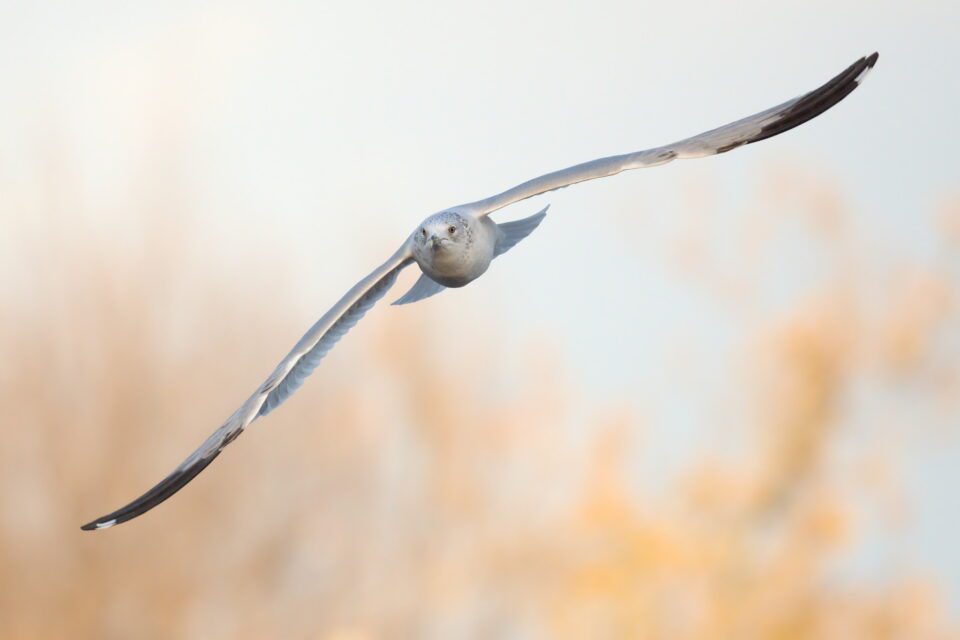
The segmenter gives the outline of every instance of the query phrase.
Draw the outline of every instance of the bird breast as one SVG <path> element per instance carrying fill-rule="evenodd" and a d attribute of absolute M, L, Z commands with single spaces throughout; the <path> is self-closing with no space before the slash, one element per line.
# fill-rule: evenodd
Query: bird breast
<path fill-rule="evenodd" d="M 469 229 L 466 230 L 465 237 L 456 242 L 444 242 L 441 247 L 434 249 L 428 244 L 418 246 L 414 254 L 414 258 L 425 274 L 438 283 L 448 287 L 462 287 L 483 274 L 487 269 L 494 256 L 498 230 L 495 223 L 487 217 L 479 220 L 471 220 Z"/>

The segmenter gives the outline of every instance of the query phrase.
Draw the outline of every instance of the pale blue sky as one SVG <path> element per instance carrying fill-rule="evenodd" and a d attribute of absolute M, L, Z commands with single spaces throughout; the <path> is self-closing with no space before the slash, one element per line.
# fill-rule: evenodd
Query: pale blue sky
<path fill-rule="evenodd" d="M 715 304 L 662 270 L 661 255 L 643 256 L 655 239 L 623 237 L 646 229 L 623 221 L 634 212 L 651 226 L 653 237 L 690 224 L 689 188 L 703 182 L 717 193 L 700 214 L 718 225 L 759 189 L 768 167 L 797 167 L 828 179 L 856 212 L 859 233 L 871 251 L 924 263 L 934 250 L 931 220 L 940 197 L 958 192 L 960 169 L 953 152 L 960 141 L 959 2 L 528 2 L 486 2 L 467 8 L 440 2 L 323 5 L 274 2 L 232 3 L 35 3 L 0 3 L 0 165 L 10 197 L 28 204 L 36 194 L 9 185 L 38 173 L 50 146 L 67 147 L 90 215 L 103 215 L 105 238 L 121 239 L 137 230 L 130 185 L 145 171 L 173 171 L 192 195 L 190 222 L 209 245 L 208 266 L 215 272 L 260 259 L 300 294 L 303 327 L 396 245 L 421 217 L 447 206 L 489 195 L 535 175 L 588 159 L 665 143 L 761 110 L 821 84 L 860 56 L 878 49 L 881 61 L 863 88 L 826 115 L 775 140 L 704 161 L 681 163 L 578 186 L 540 199 L 554 206 L 542 229 L 479 282 L 431 301 L 439 319 L 455 317 L 458 307 L 485 309 L 519 344 L 541 336 L 561 348 L 573 381 L 596 403 L 639 397 L 652 416 L 667 468 L 709 425 L 709 413 L 690 406 L 683 393 L 708 405 L 745 330 L 734 317 L 715 318 Z M 952 488 L 960 482 L 957 435 L 904 452 L 910 491 L 918 510 L 906 544 L 915 563 L 943 578 L 955 607 L 960 603 L 960 513 Z M 692 381 L 658 375 L 678 336 L 691 340 L 703 361 Z M 859 569 L 879 570 L 889 550 L 879 544 Z M 150 163 L 160 149 L 181 159 L 180 169 Z M 764 313 L 777 310 L 777 283 L 757 304 Z M 503 219 L 528 215 L 542 204 L 537 200 L 504 212 Z M 293 340 L 277 335 L 278 358 Z"/>

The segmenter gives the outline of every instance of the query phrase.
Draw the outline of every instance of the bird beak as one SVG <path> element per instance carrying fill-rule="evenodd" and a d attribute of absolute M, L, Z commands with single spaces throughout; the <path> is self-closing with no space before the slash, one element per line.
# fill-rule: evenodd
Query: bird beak
<path fill-rule="evenodd" d="M 430 240 L 432 248 L 436 249 L 440 247 L 442 244 L 443 239 L 434 234 L 430 236 L 429 240 Z"/>

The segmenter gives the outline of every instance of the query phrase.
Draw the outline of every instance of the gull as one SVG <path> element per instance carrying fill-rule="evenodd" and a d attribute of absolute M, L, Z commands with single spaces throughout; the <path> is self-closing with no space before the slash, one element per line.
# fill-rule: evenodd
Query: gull
<path fill-rule="evenodd" d="M 696 158 L 719 154 L 781 134 L 825 112 L 843 99 L 861 83 L 878 58 L 877 52 L 859 59 L 821 87 L 762 112 L 675 143 L 636 152 L 597 159 L 540 176 L 491 197 L 449 208 L 428 217 L 412 232 L 394 254 L 355 285 L 312 326 L 254 393 L 210 436 L 162 481 L 131 503 L 80 527 L 84 530 L 104 529 L 137 517 L 171 497 L 202 471 L 256 419 L 267 415 L 292 395 L 303 383 L 333 346 L 387 293 L 403 269 L 416 262 L 422 273 L 411 289 L 393 304 L 407 304 L 428 298 L 448 288 L 463 287 L 485 273 L 494 257 L 502 255 L 531 233 L 545 217 L 548 206 L 532 216 L 514 222 L 495 223 L 489 214 L 523 200 L 588 180 L 611 176 L 627 170 L 658 166 L 679 159 Z"/>

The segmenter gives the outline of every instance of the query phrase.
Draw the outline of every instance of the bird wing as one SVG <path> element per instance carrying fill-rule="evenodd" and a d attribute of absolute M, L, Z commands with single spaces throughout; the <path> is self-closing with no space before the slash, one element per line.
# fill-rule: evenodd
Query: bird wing
<path fill-rule="evenodd" d="M 779 105 L 743 119 L 672 144 L 637 152 L 598 159 L 561 170 L 530 180 L 492 197 L 455 208 L 479 216 L 484 216 L 506 206 L 537 195 L 585 181 L 617 174 L 626 170 L 656 166 L 678 159 L 695 158 L 724 153 L 742 145 L 759 141 L 787 131 L 821 114 L 842 100 L 858 86 L 878 59 L 878 52 L 856 61 L 845 70 L 821 87 Z"/>
<path fill-rule="evenodd" d="M 236 439 L 251 422 L 273 410 L 295 392 L 324 356 L 336 343 L 391 287 L 400 271 L 412 262 L 409 240 L 389 259 L 352 288 L 325 314 L 313 325 L 250 398 L 172 472 L 158 484 L 128 505 L 82 526 L 84 530 L 103 529 L 139 516 L 172 496 L 204 469 L 231 442 Z"/>

